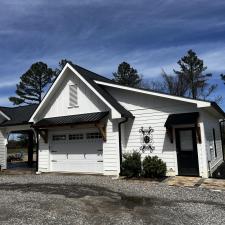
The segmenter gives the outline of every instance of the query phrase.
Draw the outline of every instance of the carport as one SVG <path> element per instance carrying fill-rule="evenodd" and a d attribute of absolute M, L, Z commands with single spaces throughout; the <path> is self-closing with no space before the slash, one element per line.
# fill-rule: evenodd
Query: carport
<path fill-rule="evenodd" d="M 32 115 L 37 107 L 37 105 L 29 105 L 27 106 L 21 106 L 12 108 L 8 107 L 0 107 L 0 163 L 1 169 L 7 169 L 7 153 L 8 139 L 10 134 L 14 133 L 27 134 L 28 136 L 28 158 L 27 163 L 28 161 L 28 167 L 32 167 L 33 165 L 33 155 L 34 151 L 33 140 L 35 135 L 35 131 L 31 126 L 29 122 L 29 120 Z"/>

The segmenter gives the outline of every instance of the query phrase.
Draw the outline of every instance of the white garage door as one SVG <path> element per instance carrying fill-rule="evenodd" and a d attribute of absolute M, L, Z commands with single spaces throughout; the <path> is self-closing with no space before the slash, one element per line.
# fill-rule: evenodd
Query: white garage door
<path fill-rule="evenodd" d="M 50 134 L 51 142 L 50 147 L 50 151 L 51 171 L 73 172 L 90 173 L 103 173 L 103 155 L 102 157 L 103 149 L 103 143 L 101 135 L 98 130 L 94 129 L 92 130 L 75 132 L 69 131 L 59 132 Z"/>

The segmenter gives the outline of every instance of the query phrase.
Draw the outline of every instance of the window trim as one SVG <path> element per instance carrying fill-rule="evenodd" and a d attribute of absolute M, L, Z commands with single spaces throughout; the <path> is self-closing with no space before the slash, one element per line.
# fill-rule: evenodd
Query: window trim
<path fill-rule="evenodd" d="M 219 122 L 220 130 L 220 135 L 222 147 L 223 159 L 225 162 L 225 131 L 224 133 L 225 125 L 225 120 L 223 120 Z"/>
<path fill-rule="evenodd" d="M 213 134 L 214 148 L 215 158 L 217 158 L 217 152 L 216 139 L 215 128 L 213 128 Z"/>

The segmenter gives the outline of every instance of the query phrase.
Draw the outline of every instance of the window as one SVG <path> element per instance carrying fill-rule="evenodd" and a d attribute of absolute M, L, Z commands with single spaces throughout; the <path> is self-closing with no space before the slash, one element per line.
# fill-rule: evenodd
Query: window
<path fill-rule="evenodd" d="M 84 139 L 84 135 L 82 134 L 70 134 L 69 136 L 69 140 L 80 140 Z"/>
<path fill-rule="evenodd" d="M 53 135 L 52 139 L 54 140 L 52 141 L 62 141 L 66 140 L 66 135 Z"/>
<path fill-rule="evenodd" d="M 86 136 L 87 139 L 98 139 L 102 138 L 102 135 L 101 134 L 97 132 L 92 132 L 94 133 L 87 133 Z"/>
<path fill-rule="evenodd" d="M 213 137 L 214 145 L 215 157 L 217 157 L 217 153 L 216 140 L 215 130 L 213 127 Z"/>
<path fill-rule="evenodd" d="M 76 107 L 78 104 L 77 87 L 77 85 L 75 84 L 71 84 L 73 85 L 69 85 L 69 107 Z"/>
<path fill-rule="evenodd" d="M 192 130 L 181 130 L 180 133 L 180 150 L 183 151 L 193 151 L 193 143 Z"/>

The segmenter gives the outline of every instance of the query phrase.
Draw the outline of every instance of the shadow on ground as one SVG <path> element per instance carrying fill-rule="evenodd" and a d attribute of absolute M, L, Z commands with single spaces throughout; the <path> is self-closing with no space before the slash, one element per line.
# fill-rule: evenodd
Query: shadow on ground
<path fill-rule="evenodd" d="M 209 201 L 179 200 L 171 200 L 163 198 L 130 197 L 122 193 L 114 192 L 105 188 L 85 185 L 47 184 L 18 184 L 0 184 L 0 191 L 7 193 L 10 198 L 11 203 L 6 199 L 7 203 L 4 208 L 0 207 L 0 220 L 6 224 L 13 224 L 9 219 L 13 217 L 22 218 L 31 217 L 34 224 L 41 224 L 46 220 L 50 224 L 73 224 L 76 222 L 76 224 L 105 224 L 180 224 L 182 219 L 182 224 L 196 224 L 196 218 L 200 216 L 193 212 L 190 218 L 190 212 L 186 209 L 186 205 L 206 205 L 211 208 L 215 206 L 225 210 L 225 204 L 220 204 Z M 37 222 L 36 219 L 43 220 L 42 223 Z M 25 214 L 32 209 L 32 214 Z M 37 211 L 38 218 L 35 218 L 35 211 Z M 50 215 L 45 219 L 46 212 Z M 57 223 L 52 222 L 54 217 Z M 44 212 L 42 217 L 40 217 L 42 211 Z M 83 221 L 80 223 L 77 222 L 79 220 Z"/>

